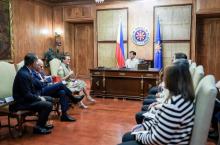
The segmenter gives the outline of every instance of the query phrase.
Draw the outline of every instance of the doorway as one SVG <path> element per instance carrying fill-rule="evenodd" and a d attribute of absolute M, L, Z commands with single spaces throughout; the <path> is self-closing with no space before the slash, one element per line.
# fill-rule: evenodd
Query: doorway
<path fill-rule="evenodd" d="M 93 68 L 94 66 L 94 40 L 93 23 L 74 23 L 72 29 L 72 52 L 71 50 L 72 56 L 72 65 L 74 69 L 74 71 L 77 75 L 78 77 L 83 78 L 89 78 L 89 73 L 90 75 L 89 69 Z"/>
<path fill-rule="evenodd" d="M 208 74 L 212 74 L 215 76 L 216 80 L 220 80 L 220 48 L 219 50 L 220 43 L 219 38 L 220 40 L 220 18 L 203 18 L 205 19 L 201 19 L 197 20 L 197 31 L 196 56 L 196 60 L 198 64 L 202 64 L 207 75 Z"/>

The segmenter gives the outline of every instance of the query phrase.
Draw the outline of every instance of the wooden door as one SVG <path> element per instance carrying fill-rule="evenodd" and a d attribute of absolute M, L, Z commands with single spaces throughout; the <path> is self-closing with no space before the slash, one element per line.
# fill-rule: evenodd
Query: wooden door
<path fill-rule="evenodd" d="M 72 51 L 74 57 L 73 58 L 74 70 L 78 75 L 78 77 L 85 78 L 89 78 L 89 69 L 94 67 L 94 48 L 93 29 L 93 24 L 91 23 L 82 23 L 78 24 L 74 24 L 73 30 L 74 38 L 74 48 L 73 53 Z"/>
<path fill-rule="evenodd" d="M 211 18 L 207 19 L 202 19 L 198 21 L 197 28 L 197 36 L 196 55 L 196 60 L 198 64 L 202 64 L 206 73 L 207 74 L 211 74 L 215 75 L 216 80 L 220 80 L 220 40 L 220 19 L 218 18 Z"/>

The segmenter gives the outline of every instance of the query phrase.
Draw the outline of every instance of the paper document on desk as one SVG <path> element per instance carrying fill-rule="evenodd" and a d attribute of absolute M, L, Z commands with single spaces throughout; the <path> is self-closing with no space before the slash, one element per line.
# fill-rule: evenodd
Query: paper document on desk
<path fill-rule="evenodd" d="M 9 103 L 14 101 L 14 98 L 11 96 L 5 98 L 6 103 Z"/>

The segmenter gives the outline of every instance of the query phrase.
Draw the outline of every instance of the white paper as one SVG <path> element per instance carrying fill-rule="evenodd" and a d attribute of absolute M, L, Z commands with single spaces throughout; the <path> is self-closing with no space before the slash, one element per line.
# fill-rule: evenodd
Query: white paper
<path fill-rule="evenodd" d="M 134 135 L 142 133 L 147 133 L 149 131 L 138 131 L 136 132 L 132 132 L 131 135 Z"/>
<path fill-rule="evenodd" d="M 13 102 L 14 100 L 14 99 L 11 95 L 10 97 L 6 97 L 5 99 L 6 103 Z"/>

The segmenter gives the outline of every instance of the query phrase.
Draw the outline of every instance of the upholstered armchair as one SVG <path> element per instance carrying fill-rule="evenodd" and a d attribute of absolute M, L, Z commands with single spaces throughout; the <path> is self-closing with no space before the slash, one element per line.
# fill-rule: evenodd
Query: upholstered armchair
<path fill-rule="evenodd" d="M 193 82 L 194 89 L 195 91 L 200 81 L 204 76 L 204 69 L 202 65 L 200 65 L 196 67 L 192 78 Z"/>
<path fill-rule="evenodd" d="M 217 90 L 215 86 L 215 80 L 214 76 L 210 75 L 206 76 L 199 82 L 199 83 L 196 89 L 195 108 L 195 117 L 193 131 L 192 133 L 190 145 L 206 145 L 207 139 L 208 134 L 212 116 L 215 100 L 217 94 Z"/>
<path fill-rule="evenodd" d="M 18 135 L 19 136 L 21 136 L 23 132 L 23 123 L 26 121 L 25 118 L 27 115 L 35 115 L 35 113 L 27 110 L 13 112 L 9 110 L 9 104 L 11 103 L 4 103 L 7 105 L 2 105 L 0 108 L 0 116 L 7 116 L 8 118 L 8 124 L 6 125 L 1 126 L 4 127 L 8 127 L 9 129 L 10 134 L 14 137 Z M 16 74 L 16 70 L 14 64 L 11 64 L 7 62 L 0 61 L 0 77 L 1 75 L 0 84 L 0 98 L 1 100 L 5 100 L 5 98 L 12 96 L 12 94 L 13 82 Z M 12 126 L 11 123 L 11 118 L 15 118 L 17 120 L 16 124 Z M 13 102 L 14 101 L 10 102 L 13 103 Z"/>
<path fill-rule="evenodd" d="M 189 68 L 191 76 L 193 77 L 195 71 L 196 65 L 196 63 L 194 61 L 190 66 Z"/>
<path fill-rule="evenodd" d="M 24 66 L 24 60 L 22 60 L 22 61 L 16 64 L 16 66 L 15 66 L 17 71 L 22 67 Z"/>
<path fill-rule="evenodd" d="M 51 75 L 53 76 L 57 76 L 57 73 L 60 66 L 61 62 L 59 59 L 55 58 L 53 59 L 49 62 L 50 66 Z"/>

